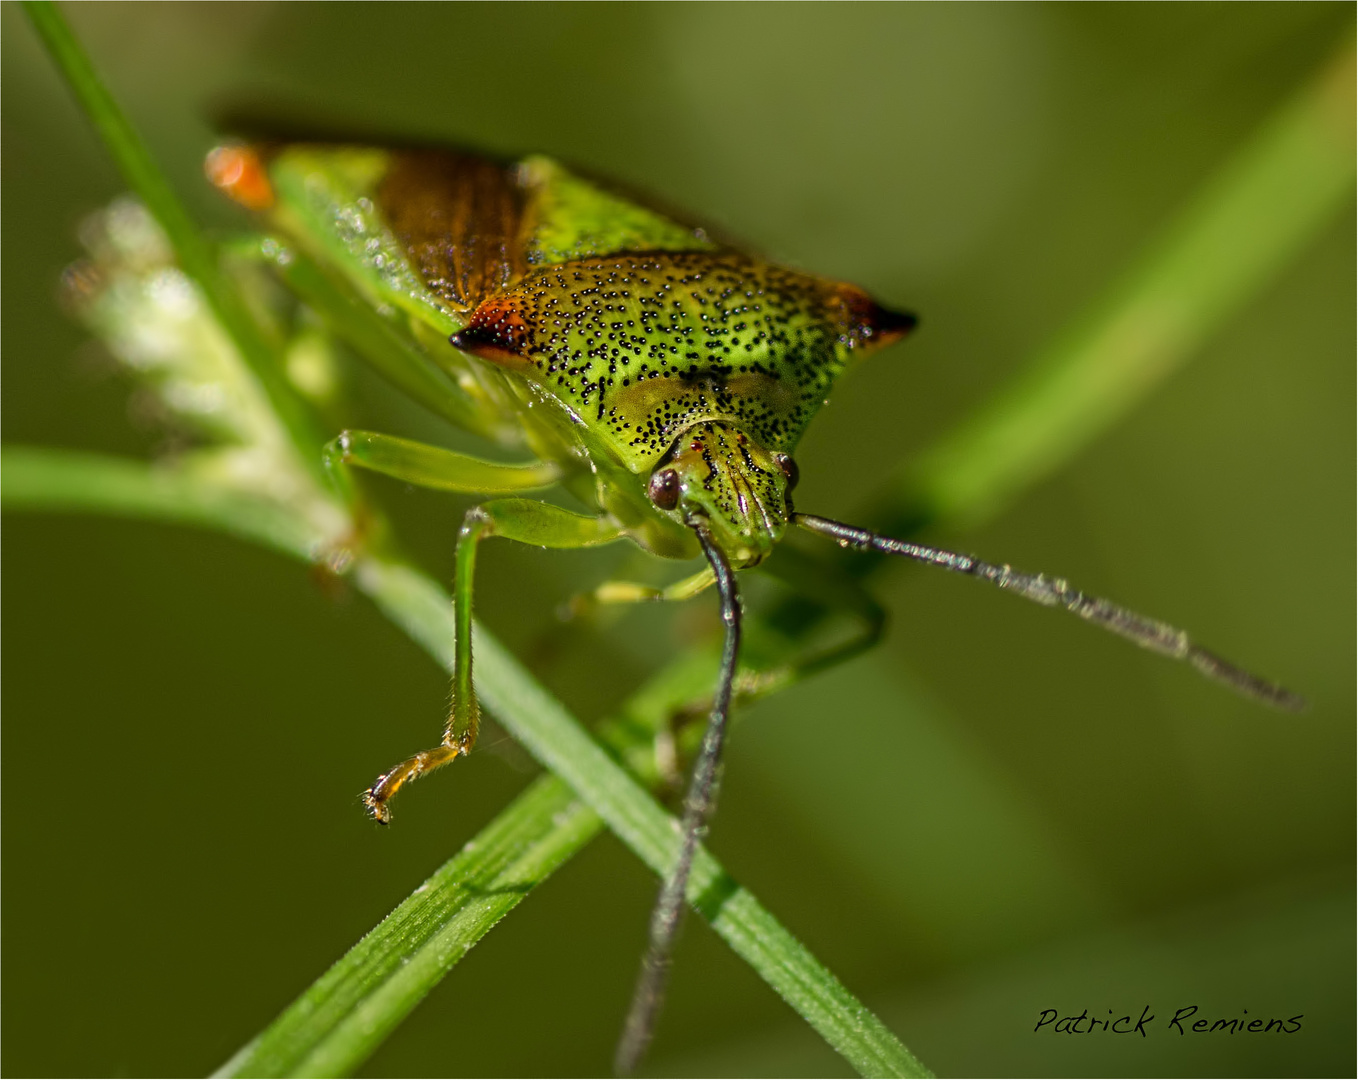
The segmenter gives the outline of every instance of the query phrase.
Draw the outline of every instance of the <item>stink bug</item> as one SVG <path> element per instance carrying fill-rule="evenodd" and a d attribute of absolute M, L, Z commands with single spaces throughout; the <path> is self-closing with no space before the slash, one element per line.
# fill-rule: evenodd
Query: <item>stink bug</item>
<path fill-rule="evenodd" d="M 684 804 L 681 853 L 664 882 L 651 921 L 650 942 L 615 1064 L 624 1073 L 636 1066 L 654 1029 L 694 851 L 713 807 L 727 722 L 738 686 L 742 610 L 736 574 L 760 564 L 794 525 L 847 547 L 895 555 L 978 578 L 1039 603 L 1063 608 L 1153 651 L 1188 661 L 1204 674 L 1266 704 L 1295 710 L 1300 698 L 1205 651 L 1181 631 L 1080 591 L 1062 579 L 1030 574 L 939 548 L 892 538 L 795 509 L 797 441 L 844 371 L 860 357 L 897 342 L 915 327 L 915 316 L 882 306 L 857 287 L 783 268 L 746 254 L 699 229 L 582 178 L 545 156 L 504 163 L 451 150 L 295 143 L 219 147 L 208 160 L 208 174 L 224 192 L 265 217 L 287 246 L 279 271 L 297 281 L 303 263 L 340 295 L 384 315 L 379 330 L 349 333 L 360 348 L 386 335 L 430 358 L 457 389 L 429 396 L 430 406 L 488 439 L 527 449 L 536 460 L 512 467 L 381 434 L 346 430 L 328 445 L 326 461 L 341 484 L 352 466 L 443 490 L 498 496 L 467 511 L 457 546 L 455 670 L 451 713 L 440 745 L 411 756 L 378 777 L 363 797 L 374 820 L 388 822 L 393 798 L 405 784 L 472 751 L 479 727 L 471 648 L 473 574 L 479 542 L 493 535 L 554 548 L 579 548 L 628 539 L 661 558 L 704 558 L 706 568 L 667 590 L 610 582 L 593 595 L 603 603 L 685 598 L 716 585 L 725 629 L 720 672 Z M 593 511 L 585 515 L 514 495 L 559 484 Z M 822 659 L 798 657 L 766 685 L 786 685 Z"/>

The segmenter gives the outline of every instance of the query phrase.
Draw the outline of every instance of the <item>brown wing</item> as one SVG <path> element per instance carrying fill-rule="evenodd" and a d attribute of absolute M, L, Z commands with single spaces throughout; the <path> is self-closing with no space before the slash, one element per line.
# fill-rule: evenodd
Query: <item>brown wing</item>
<path fill-rule="evenodd" d="M 376 191 L 377 205 L 430 290 L 452 306 L 470 311 L 484 298 L 510 285 L 522 275 L 524 267 L 519 237 L 524 208 L 523 195 L 516 182 L 513 168 L 454 151 L 421 149 L 394 151 L 391 165 Z"/>

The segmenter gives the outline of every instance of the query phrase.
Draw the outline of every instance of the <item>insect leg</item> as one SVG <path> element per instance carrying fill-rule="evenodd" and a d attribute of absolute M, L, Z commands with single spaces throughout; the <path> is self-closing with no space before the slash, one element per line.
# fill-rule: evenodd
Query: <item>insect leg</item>
<path fill-rule="evenodd" d="M 844 640 L 805 648 L 787 660 L 771 662 L 757 654 L 775 652 L 761 640 L 753 642 L 756 647 L 747 658 L 761 669 L 742 673 L 736 686 L 737 700 L 742 704 L 785 688 L 809 676 L 850 660 L 880 642 L 886 623 L 886 611 L 857 580 L 835 565 L 785 545 L 758 568 L 792 590 L 800 601 L 771 625 L 768 620 L 761 624 L 779 653 L 785 652 L 786 637 L 803 637 L 811 622 L 831 613 L 845 613 L 854 619 L 858 627 Z"/>
<path fill-rule="evenodd" d="M 669 973 L 673 945 L 680 925 L 694 853 L 716 802 L 719 770 L 739 650 L 741 631 L 741 607 L 734 575 L 725 556 L 700 523 L 693 526 L 711 567 L 720 595 L 725 631 L 720 675 L 708 725 L 694 770 L 681 821 L 681 845 L 677 860 L 663 883 L 650 923 L 648 945 L 621 1040 L 615 1056 L 615 1069 L 621 1075 L 631 1074 L 651 1041 Z"/>
<path fill-rule="evenodd" d="M 696 573 L 664 587 L 656 587 L 628 581 L 607 581 L 588 592 L 574 595 L 562 606 L 560 618 L 564 621 L 596 616 L 601 608 L 652 602 L 682 602 L 697 596 L 713 585 L 716 579 L 709 566 Z M 671 711 L 666 722 L 656 729 L 654 744 L 656 762 L 667 790 L 676 792 L 683 783 L 675 734 L 690 719 L 696 719 L 710 711 L 711 697 L 704 697 L 698 703 Z"/>
<path fill-rule="evenodd" d="M 333 474 L 340 466 L 359 466 L 418 486 L 453 492 L 480 494 L 505 494 L 549 487 L 561 477 L 561 471 L 555 464 L 538 462 L 522 465 L 509 465 L 491 462 L 418 442 L 367 431 L 345 431 L 325 447 L 325 464 Z"/>
<path fill-rule="evenodd" d="M 524 499 L 502 499 L 468 509 L 457 542 L 454 592 L 455 620 L 453 703 L 441 745 L 410 757 L 380 777 L 364 795 L 364 804 L 375 819 L 384 823 L 390 820 L 389 801 L 405 783 L 472 751 L 479 729 L 479 711 L 472 680 L 472 601 L 476 553 L 481 539 L 498 536 L 537 546 L 564 549 L 582 548 L 612 542 L 626 534 L 610 519 L 577 514 L 551 505 Z"/>
<path fill-rule="evenodd" d="M 589 614 L 602 606 L 624 605 L 636 603 L 685 601 L 698 595 L 714 584 L 716 579 L 710 567 L 700 571 L 668 586 L 656 587 L 628 581 L 608 581 L 585 593 L 576 594 L 567 603 L 563 617 L 574 618 Z"/>
<path fill-rule="evenodd" d="M 886 625 L 886 612 L 857 579 L 832 562 L 784 544 L 757 569 L 785 585 L 794 595 L 776 610 L 749 626 L 740 667 L 732 692 L 735 704 L 742 706 L 787 689 L 803 679 L 846 662 L 877 645 Z M 678 776 L 678 762 L 696 748 L 693 728 L 711 709 L 710 693 L 700 697 L 673 700 L 667 711 L 646 718 L 656 731 L 656 764 L 664 778 Z M 849 616 L 855 624 L 847 634 L 840 632 L 830 640 L 805 645 L 814 624 L 836 614 Z"/>
<path fill-rule="evenodd" d="M 836 540 L 839 545 L 904 557 L 977 578 L 1041 604 L 1060 607 L 1152 651 L 1190 663 L 1203 674 L 1245 695 L 1277 708 L 1298 712 L 1306 706 L 1304 700 L 1281 686 L 1247 672 L 1193 643 L 1186 632 L 1099 598 L 1089 596 L 1069 584 L 1065 579 L 1022 573 L 1007 565 L 993 565 L 971 556 L 925 545 L 883 537 L 868 530 L 812 515 L 796 513 L 793 523 Z"/>

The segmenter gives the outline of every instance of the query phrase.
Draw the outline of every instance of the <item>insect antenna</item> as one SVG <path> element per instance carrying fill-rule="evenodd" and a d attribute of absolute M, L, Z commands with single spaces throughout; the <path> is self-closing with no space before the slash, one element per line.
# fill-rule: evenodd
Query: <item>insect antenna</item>
<path fill-rule="evenodd" d="M 1092 597 L 1071 586 L 1065 579 L 1019 572 L 1007 565 L 996 566 L 971 556 L 935 547 L 885 537 L 864 529 L 813 515 L 798 513 L 793 515 L 794 524 L 832 538 L 842 546 L 900 556 L 959 573 L 970 575 L 1046 606 L 1061 607 L 1083 619 L 1100 626 L 1154 652 L 1190 663 L 1202 674 L 1244 695 L 1284 711 L 1301 711 L 1307 706 L 1304 699 L 1280 686 L 1243 670 L 1192 642 L 1186 632 L 1097 597 Z"/>
<path fill-rule="evenodd" d="M 686 797 L 680 826 L 682 839 L 678 858 L 664 881 L 651 916 L 648 943 L 626 1022 L 615 1056 L 614 1065 L 617 1075 L 631 1075 L 650 1043 L 668 979 L 673 945 L 683 916 L 687 884 L 696 848 L 716 803 L 719 772 L 741 636 L 741 607 L 735 577 L 726 557 L 701 522 L 690 522 L 714 573 L 725 631 L 720 673 L 707 726 Z"/>

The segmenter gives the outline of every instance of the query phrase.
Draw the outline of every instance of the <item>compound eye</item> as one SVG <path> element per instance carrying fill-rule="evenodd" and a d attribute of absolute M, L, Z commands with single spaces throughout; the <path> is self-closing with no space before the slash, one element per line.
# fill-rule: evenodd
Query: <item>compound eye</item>
<path fill-rule="evenodd" d="M 799 480 L 799 470 L 795 462 L 790 455 L 779 453 L 774 455 L 774 459 L 786 478 L 789 492 L 795 488 Z"/>
<path fill-rule="evenodd" d="M 664 469 L 652 475 L 648 485 L 648 495 L 652 502 L 661 510 L 670 511 L 676 508 L 679 500 L 680 492 L 680 479 L 675 469 Z"/>

